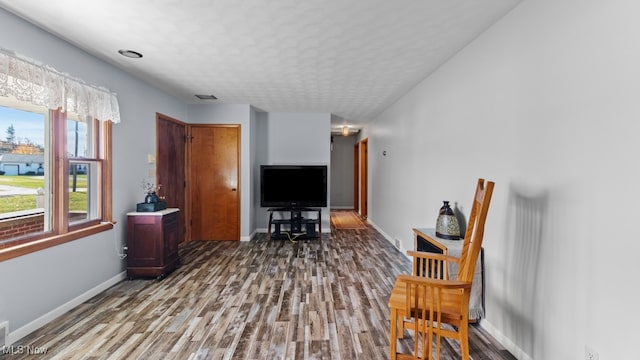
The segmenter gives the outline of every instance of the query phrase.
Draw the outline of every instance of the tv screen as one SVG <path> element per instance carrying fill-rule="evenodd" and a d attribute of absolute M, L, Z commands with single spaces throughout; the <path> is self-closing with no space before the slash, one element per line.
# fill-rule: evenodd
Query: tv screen
<path fill-rule="evenodd" d="M 327 207 L 327 166 L 322 166 L 308 165 L 304 166 L 298 165 L 261 165 L 261 207 L 288 207 L 292 208 L 311 207 Z"/>

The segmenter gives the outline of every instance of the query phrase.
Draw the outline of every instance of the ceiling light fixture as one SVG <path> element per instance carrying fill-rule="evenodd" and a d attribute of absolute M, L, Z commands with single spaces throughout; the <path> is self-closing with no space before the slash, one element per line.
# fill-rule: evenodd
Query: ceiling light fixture
<path fill-rule="evenodd" d="M 342 127 L 342 135 L 344 136 L 348 136 L 350 132 L 350 131 L 349 127 L 345 125 L 345 126 Z"/>
<path fill-rule="evenodd" d="M 121 49 L 117 52 L 126 57 L 133 58 L 141 58 L 144 56 L 140 53 L 132 50 Z"/>
<path fill-rule="evenodd" d="M 202 95 L 196 94 L 195 96 L 200 99 L 203 100 L 217 100 L 217 97 L 213 95 Z"/>

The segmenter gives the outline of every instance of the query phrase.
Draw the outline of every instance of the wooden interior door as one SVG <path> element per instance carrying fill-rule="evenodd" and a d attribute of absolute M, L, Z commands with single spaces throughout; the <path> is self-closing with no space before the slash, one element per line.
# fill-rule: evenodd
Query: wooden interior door
<path fill-rule="evenodd" d="M 187 214 L 187 194 L 185 189 L 186 175 L 186 124 L 162 114 L 156 113 L 156 183 L 161 186 L 159 196 L 164 197 L 168 207 L 181 209 L 178 215 L 178 230 L 179 242 L 182 243 L 186 238 L 186 230 L 185 221 Z"/>
<path fill-rule="evenodd" d="M 367 219 L 368 215 L 368 139 L 363 139 L 360 143 L 360 159 L 361 157 L 360 166 L 360 185 L 360 214 L 363 219 Z"/>
<path fill-rule="evenodd" d="M 190 125 L 190 159 L 189 174 L 191 229 L 191 240 L 240 240 L 240 194 L 239 190 L 240 150 L 240 125 Z"/>

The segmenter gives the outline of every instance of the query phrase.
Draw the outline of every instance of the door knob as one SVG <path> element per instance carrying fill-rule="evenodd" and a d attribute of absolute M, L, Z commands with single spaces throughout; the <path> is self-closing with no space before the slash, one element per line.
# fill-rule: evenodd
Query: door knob
<path fill-rule="evenodd" d="M 236 190 L 236 188 L 232 188 L 232 191 L 235 192 Z"/>

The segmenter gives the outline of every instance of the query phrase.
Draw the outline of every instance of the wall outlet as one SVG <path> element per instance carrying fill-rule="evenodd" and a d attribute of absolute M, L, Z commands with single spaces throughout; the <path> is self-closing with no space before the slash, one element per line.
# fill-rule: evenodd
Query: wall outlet
<path fill-rule="evenodd" d="M 599 356 L 597 352 L 593 349 L 588 346 L 585 346 L 585 360 L 599 360 Z"/>
<path fill-rule="evenodd" d="M 3 321 L 5 322 L 0 323 L 0 348 L 10 345 L 7 342 L 9 330 L 9 322 L 7 321 Z"/>

